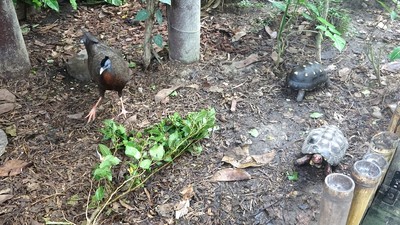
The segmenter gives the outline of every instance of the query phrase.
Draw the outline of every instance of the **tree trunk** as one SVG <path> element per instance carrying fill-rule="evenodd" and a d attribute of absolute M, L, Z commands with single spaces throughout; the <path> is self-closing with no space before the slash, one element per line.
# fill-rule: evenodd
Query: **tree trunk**
<path fill-rule="evenodd" d="M 31 67 L 28 54 L 21 31 L 15 10 L 13 4 L 13 0 L 0 0 L 0 53 L 0 77 L 5 78 L 15 77 L 23 75 L 29 73 Z"/>
<path fill-rule="evenodd" d="M 171 60 L 177 60 L 186 63 L 190 63 L 198 61 L 200 57 L 200 18 L 201 0 L 171 0 L 171 6 L 168 6 L 168 18 L 169 52 L 169 56 Z"/>
<path fill-rule="evenodd" d="M 143 62 L 146 70 L 149 66 L 151 61 L 152 51 L 152 32 L 154 24 L 155 0 L 148 0 L 146 2 L 147 4 L 147 8 L 146 8 L 149 14 L 149 18 L 145 21 L 145 26 L 144 41 L 144 45 Z"/>

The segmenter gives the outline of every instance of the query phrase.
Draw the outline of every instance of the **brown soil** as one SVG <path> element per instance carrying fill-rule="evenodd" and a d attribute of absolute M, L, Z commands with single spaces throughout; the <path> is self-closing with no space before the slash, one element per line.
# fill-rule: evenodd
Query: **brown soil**
<path fill-rule="evenodd" d="M 315 60 L 313 36 L 294 33 L 288 37 L 282 66 L 276 67 L 271 55 L 276 41 L 269 37 L 260 21 L 265 21 L 276 31 L 280 17 L 270 11 L 270 3 L 266 3 L 268 7 L 261 9 L 255 8 L 221 12 L 213 11 L 202 16 L 202 61 L 188 66 L 172 62 L 165 56 L 161 65 L 155 61 L 148 72 L 142 73 L 140 67 L 135 69 L 136 75 L 124 90 L 127 110 L 133 111 L 132 118 L 124 122 L 128 129 L 139 129 L 157 122 L 176 111 L 183 114 L 209 107 L 216 108 L 218 128 L 210 138 L 202 142 L 204 150 L 200 156 L 184 155 L 149 180 L 142 189 L 130 194 L 121 202 L 114 203 L 100 219 L 101 224 L 289 224 L 303 225 L 317 224 L 324 171 L 310 166 L 295 167 L 292 162 L 299 156 L 302 142 L 310 130 L 325 124 L 338 125 L 351 144 L 341 166 L 335 171 L 348 174 L 352 164 L 367 152 L 363 146 L 378 132 L 387 129 L 392 114 L 386 105 L 400 101 L 399 82 L 400 75 L 383 71 L 382 75 L 383 85 L 379 85 L 363 49 L 369 42 L 382 48 L 382 56 L 386 56 L 400 41 L 399 21 L 390 21 L 389 16 L 379 8 L 344 5 L 353 19 L 347 36 L 347 47 L 341 54 L 325 39 L 323 49 L 323 64 L 337 66 L 330 74 L 332 86 L 307 93 L 305 100 L 299 103 L 295 101 L 297 93 L 285 88 L 285 75 L 297 64 Z M 99 96 L 94 83 L 84 84 L 66 76 L 65 61 L 84 47 L 79 44 L 82 28 L 86 28 L 111 46 L 122 51 L 130 61 L 140 62 L 144 26 L 126 23 L 126 19 L 134 16 L 141 6 L 134 2 L 118 8 L 109 6 L 81 6 L 75 13 L 64 6 L 60 15 L 46 10 L 35 18 L 20 23 L 32 25 L 32 30 L 24 36 L 33 67 L 29 76 L 0 82 L 6 88 L 17 96 L 20 107 L 0 117 L 0 128 L 15 124 L 18 135 L 9 138 L 8 150 L 0 159 L 0 165 L 12 158 L 34 163 L 19 175 L 1 178 L 0 190 L 11 188 L 14 197 L 0 205 L 0 224 L 42 224 L 46 221 L 82 224 L 86 221 L 87 197 L 93 184 L 91 170 L 100 161 L 95 151 L 102 138 L 100 131 L 103 120 L 114 117 L 120 109 L 116 93 L 107 92 L 94 123 L 86 124 L 84 117 Z M 248 145 L 251 153 L 277 152 L 274 160 L 266 166 L 245 169 L 252 176 L 251 180 L 232 182 L 210 182 L 210 177 L 222 168 L 232 167 L 220 161 L 224 155 L 236 147 Z M 178 203 L 182 197 L 180 191 L 189 185 L 193 185 L 195 195 L 191 200 L 188 214 L 176 220 L 173 215 L 160 215 L 160 206 Z M 154 97 L 159 90 L 170 87 L 176 83 L 197 84 L 200 88 L 180 88 L 177 95 L 164 104 L 155 104 Z M 240 69 L 232 67 L 232 62 L 245 59 L 252 54 L 257 54 L 260 61 Z M 233 44 L 230 40 L 236 31 L 244 29 L 248 33 Z M 299 181 L 289 181 L 286 174 L 294 171 L 299 173 Z M 166 38 L 166 22 L 161 26 L 156 26 L 155 30 Z M 260 132 L 258 137 L 252 137 L 248 131 L 254 128 Z M 309 117 L 312 112 L 323 113 L 322 117 L 315 119 Z M 232 99 L 238 99 L 236 110 L 231 112 Z M 77 119 L 67 117 L 75 114 L 83 115 Z M 378 28 L 379 21 L 385 25 L 386 29 Z M 299 24 L 294 24 L 292 32 L 296 31 Z M 71 203 L 71 197 L 78 197 L 76 202 Z M 117 118 L 117 122 L 124 123 L 123 118 Z"/>

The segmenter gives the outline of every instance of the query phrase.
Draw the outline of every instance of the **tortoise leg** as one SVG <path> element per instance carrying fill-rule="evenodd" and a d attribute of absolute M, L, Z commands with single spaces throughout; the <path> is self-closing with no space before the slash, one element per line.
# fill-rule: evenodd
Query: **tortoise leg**
<path fill-rule="evenodd" d="M 332 166 L 328 163 L 326 163 L 325 168 L 325 175 L 328 175 L 332 173 Z"/>
<path fill-rule="evenodd" d="M 325 84 L 325 85 L 328 89 L 331 85 L 331 81 L 330 78 L 328 78 Z"/>
<path fill-rule="evenodd" d="M 296 100 L 297 102 L 301 102 L 304 98 L 305 92 L 305 90 L 299 90 Z"/>
<path fill-rule="evenodd" d="M 309 162 L 312 157 L 312 155 L 310 154 L 306 154 L 308 155 L 304 155 L 303 157 L 297 159 L 294 164 L 298 166 L 299 165 L 303 165 Z"/>

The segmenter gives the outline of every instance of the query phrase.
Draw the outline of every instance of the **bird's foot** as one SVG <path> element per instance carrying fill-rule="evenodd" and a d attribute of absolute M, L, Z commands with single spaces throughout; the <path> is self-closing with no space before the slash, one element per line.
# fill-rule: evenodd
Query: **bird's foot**
<path fill-rule="evenodd" d="M 127 118 L 126 114 L 132 113 L 134 112 L 128 111 L 127 111 L 123 108 L 120 113 L 116 116 L 115 115 L 114 119 L 119 117 L 119 116 L 123 115 L 125 119 Z"/>
<path fill-rule="evenodd" d="M 96 109 L 94 106 L 85 118 L 89 118 L 88 119 L 87 123 L 91 123 L 90 122 L 95 120 L 96 116 Z"/>

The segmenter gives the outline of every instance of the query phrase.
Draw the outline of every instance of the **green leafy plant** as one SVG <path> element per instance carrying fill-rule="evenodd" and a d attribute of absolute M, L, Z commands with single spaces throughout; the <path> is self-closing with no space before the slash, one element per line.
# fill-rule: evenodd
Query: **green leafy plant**
<path fill-rule="evenodd" d="M 395 6 L 393 9 L 391 8 L 385 3 L 383 1 L 377 0 L 377 1 L 390 15 L 391 20 L 394 20 L 398 18 L 398 13 L 396 12 L 400 10 L 400 2 L 397 0 L 392 0 L 392 3 L 395 4 L 396 8 Z"/>
<path fill-rule="evenodd" d="M 298 21 L 295 19 L 300 16 L 307 20 L 311 21 L 315 23 L 315 32 L 320 32 L 323 36 L 327 37 L 332 41 L 334 46 L 340 51 L 344 49 L 346 42 L 342 37 L 342 33 L 338 31 L 335 25 L 334 25 L 327 20 L 326 17 L 322 11 L 329 10 L 329 6 L 321 6 L 314 4 L 312 1 L 302 0 L 293 1 L 289 0 L 285 0 L 287 1 L 279 2 L 275 1 L 271 3 L 274 7 L 284 12 L 280 25 L 278 32 L 278 56 L 280 57 L 283 52 L 285 48 L 284 43 L 283 33 L 290 21 Z M 320 1 L 320 5 L 323 5 L 322 1 Z"/>
<path fill-rule="evenodd" d="M 58 0 L 13 0 L 15 5 L 18 1 L 23 2 L 32 5 L 36 8 L 49 7 L 49 8 L 58 12 L 59 12 L 59 7 Z M 76 0 L 69 0 L 70 3 L 74 10 L 78 9 L 77 8 L 77 5 Z"/>
<path fill-rule="evenodd" d="M 98 149 L 98 153 L 101 158 L 101 162 L 95 168 L 93 172 L 93 178 L 98 184 L 93 196 L 92 195 L 90 207 L 97 207 L 87 224 L 94 224 L 98 217 L 107 206 L 140 187 L 152 176 L 185 152 L 189 152 L 195 155 L 201 154 L 202 148 L 198 141 L 208 137 L 215 125 L 215 109 L 209 109 L 196 112 L 190 113 L 183 119 L 177 112 L 156 124 L 147 128 L 142 131 L 133 131 L 127 132 L 125 127 L 111 120 L 104 121 L 104 127 L 100 130 L 104 136 L 103 143 L 99 144 Z M 115 180 L 115 175 L 118 170 L 120 175 L 123 169 L 123 179 Z"/>
<path fill-rule="evenodd" d="M 389 55 L 389 60 L 392 61 L 399 59 L 400 59 L 400 46 L 393 49 L 393 50 Z"/>

